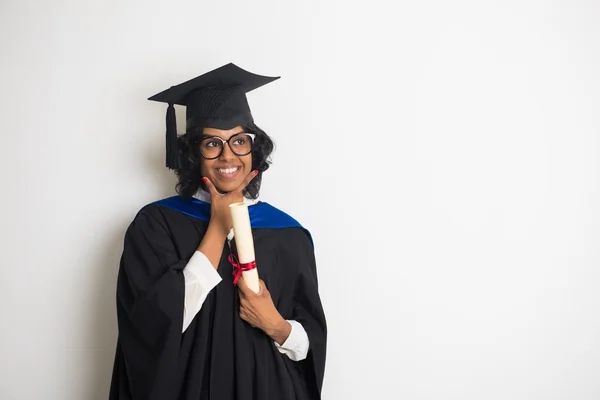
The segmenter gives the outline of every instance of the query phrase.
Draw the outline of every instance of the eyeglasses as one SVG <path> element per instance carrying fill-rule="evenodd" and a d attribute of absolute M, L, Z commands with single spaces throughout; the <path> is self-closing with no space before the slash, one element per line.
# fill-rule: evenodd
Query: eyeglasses
<path fill-rule="evenodd" d="M 256 135 L 255 134 L 242 132 L 231 136 L 228 141 L 216 136 L 203 138 L 200 142 L 200 150 L 202 157 L 209 160 L 219 158 L 223 151 L 225 144 L 227 143 L 234 154 L 238 156 L 244 156 L 250 154 L 252 150 L 254 140 Z"/>

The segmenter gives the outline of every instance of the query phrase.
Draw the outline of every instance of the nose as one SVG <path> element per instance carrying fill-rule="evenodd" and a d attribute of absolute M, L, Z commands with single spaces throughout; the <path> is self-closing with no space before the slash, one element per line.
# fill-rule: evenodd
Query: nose
<path fill-rule="evenodd" d="M 233 160 L 236 156 L 232 151 L 228 143 L 224 143 L 223 145 L 223 149 L 220 158 L 221 160 L 225 161 L 229 160 Z"/>

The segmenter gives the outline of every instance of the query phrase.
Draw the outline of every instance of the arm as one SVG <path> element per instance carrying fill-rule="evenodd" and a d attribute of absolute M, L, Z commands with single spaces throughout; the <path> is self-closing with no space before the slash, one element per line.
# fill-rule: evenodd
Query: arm
<path fill-rule="evenodd" d="M 309 338 L 302 324 L 294 320 L 285 320 L 276 308 L 272 300 L 270 293 L 266 287 L 263 280 L 259 280 L 260 288 L 259 293 L 254 293 L 246 284 L 243 278 L 238 283 L 240 295 L 240 317 L 251 325 L 260 329 L 274 341 L 277 348 L 280 352 L 286 355 L 293 361 L 300 361 L 305 359 L 309 350 Z"/>
<path fill-rule="evenodd" d="M 287 320 L 286 322 L 291 328 L 289 335 L 281 345 L 275 336 L 269 335 L 275 342 L 276 347 L 280 353 L 284 354 L 293 361 L 303 361 L 307 356 L 310 346 L 309 338 L 303 326 L 298 321 L 292 320 Z"/>
<path fill-rule="evenodd" d="M 185 285 L 184 316 L 183 315 L 182 333 L 188 328 L 194 318 L 198 313 L 211 290 L 222 280 L 218 272 L 219 261 L 223 250 L 226 235 L 220 221 L 215 218 L 210 221 L 206 232 L 198 248 L 186 266 L 183 272 Z"/>
<path fill-rule="evenodd" d="M 182 333 L 186 330 L 200 310 L 209 293 L 222 279 L 216 269 L 207 257 L 201 251 L 196 251 L 187 264 L 183 272 L 185 287 L 185 294 L 183 314 L 183 320 Z"/>
<path fill-rule="evenodd" d="M 211 181 L 203 177 L 204 184 L 208 187 L 211 197 L 211 216 L 207 230 L 196 251 L 186 266 L 183 272 L 185 284 L 185 295 L 183 316 L 182 333 L 186 330 L 200 310 L 210 291 L 222 280 L 217 272 L 221 256 L 223 252 L 226 237 L 232 226 L 229 208 L 229 204 L 242 200 L 242 192 L 246 185 L 257 175 L 253 172 L 247 176 L 242 184 L 237 190 L 224 195 L 218 193 Z"/>
<path fill-rule="evenodd" d="M 217 270 L 224 247 L 226 238 L 229 231 L 224 225 L 224 223 L 216 218 L 211 218 L 206 232 L 198 248 L 198 251 L 205 255 L 208 260 L 212 265 L 215 270 Z"/>

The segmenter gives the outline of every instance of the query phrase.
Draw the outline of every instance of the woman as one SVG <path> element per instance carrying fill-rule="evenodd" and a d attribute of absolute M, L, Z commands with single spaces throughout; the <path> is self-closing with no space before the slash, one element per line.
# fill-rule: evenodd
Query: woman
<path fill-rule="evenodd" d="M 318 292 L 315 260 L 310 234 L 291 217 L 266 203 L 257 201 L 262 175 L 267 169 L 273 141 L 255 125 L 245 94 L 276 79 L 248 73 L 231 63 L 149 98 L 169 104 L 167 115 L 167 166 L 175 170 L 179 180 L 178 195 L 143 207 L 127 230 L 117 286 L 117 308 L 119 333 L 110 399 L 158 399 L 162 400 L 233 399 L 319 399 L 324 375 L 326 344 L 326 323 Z M 261 290 L 256 294 L 248 288 L 233 257 L 236 251 L 229 205 L 241 201 L 248 202 Z M 186 105 L 186 134 L 177 140 L 173 104 Z"/>

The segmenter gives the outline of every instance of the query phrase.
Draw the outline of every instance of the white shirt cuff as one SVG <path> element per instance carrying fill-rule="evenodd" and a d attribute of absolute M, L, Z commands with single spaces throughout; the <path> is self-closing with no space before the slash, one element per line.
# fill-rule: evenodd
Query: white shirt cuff
<path fill-rule="evenodd" d="M 284 354 L 294 361 L 300 361 L 306 359 L 309 349 L 309 339 L 305 330 L 301 324 L 294 320 L 287 320 L 290 324 L 292 328 L 289 336 L 285 342 L 281 345 L 275 342 L 275 345 L 280 353 Z"/>
<path fill-rule="evenodd" d="M 200 310 L 209 293 L 222 279 L 217 271 L 208 259 L 203 253 L 196 251 L 190 259 L 183 271 L 185 286 L 185 292 L 183 316 L 183 324 L 182 333 L 188 328 L 194 318 Z"/>

